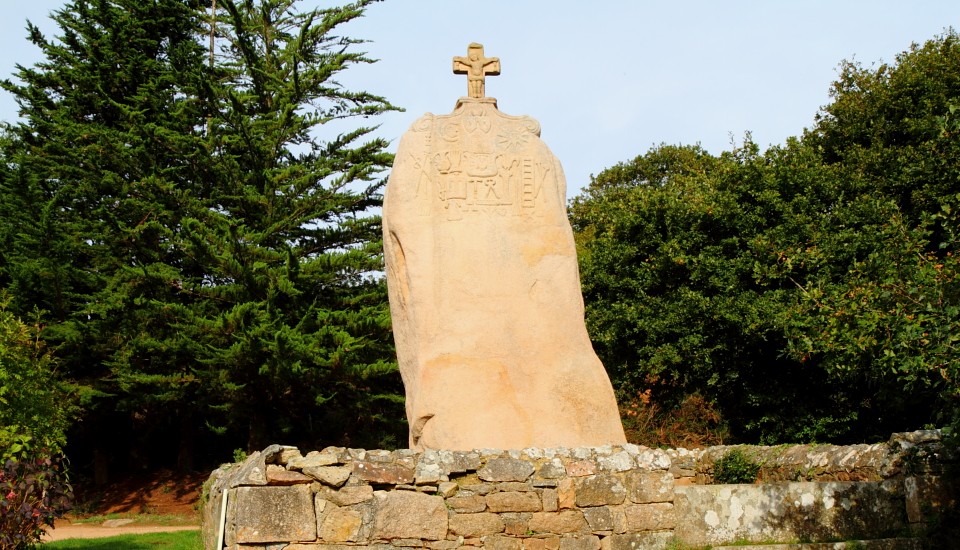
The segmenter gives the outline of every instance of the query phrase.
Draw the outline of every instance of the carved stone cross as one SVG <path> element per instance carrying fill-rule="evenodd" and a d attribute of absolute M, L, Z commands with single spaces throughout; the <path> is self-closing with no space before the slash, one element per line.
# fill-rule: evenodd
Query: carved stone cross
<path fill-rule="evenodd" d="M 489 58 L 484 57 L 483 45 L 476 43 L 471 43 L 468 47 L 467 56 L 458 56 L 453 58 L 453 74 L 466 74 L 468 79 L 468 98 L 483 98 L 485 94 L 485 79 L 486 75 L 495 76 L 500 75 L 500 59 L 495 57 Z"/>

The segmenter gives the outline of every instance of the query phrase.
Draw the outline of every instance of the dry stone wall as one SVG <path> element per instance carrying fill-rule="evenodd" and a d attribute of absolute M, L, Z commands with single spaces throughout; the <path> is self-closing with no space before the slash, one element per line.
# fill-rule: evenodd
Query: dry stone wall
<path fill-rule="evenodd" d="M 656 450 L 628 444 L 593 448 L 453 451 L 372 451 L 331 447 L 303 455 L 297 448 L 274 445 L 240 463 L 214 471 L 207 486 L 203 528 L 205 548 L 273 550 L 332 550 L 420 548 L 448 550 L 463 546 L 513 550 L 612 550 L 668 547 L 676 541 L 701 546 L 740 540 L 822 540 L 875 539 L 903 534 L 924 524 L 934 505 L 941 501 L 939 470 L 944 462 L 936 433 L 895 435 L 889 443 L 849 447 L 805 446 L 748 449 L 765 464 L 764 475 L 773 480 L 817 478 L 819 482 L 776 481 L 752 485 L 701 485 L 711 479 L 713 462 L 730 448 Z"/>

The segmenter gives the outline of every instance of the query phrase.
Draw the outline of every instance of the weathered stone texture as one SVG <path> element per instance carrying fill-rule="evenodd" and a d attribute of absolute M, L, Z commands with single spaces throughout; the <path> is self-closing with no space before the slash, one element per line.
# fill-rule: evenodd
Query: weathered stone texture
<path fill-rule="evenodd" d="M 674 478 L 669 472 L 655 471 L 631 471 L 624 476 L 629 500 L 635 503 L 668 502 L 673 501 L 674 487 Z"/>
<path fill-rule="evenodd" d="M 415 476 L 415 472 L 408 468 L 396 464 L 369 462 L 362 462 L 358 461 L 353 464 L 353 473 L 361 480 L 376 484 L 390 484 L 392 485 L 413 483 Z"/>
<path fill-rule="evenodd" d="M 523 544 L 524 550 L 559 550 L 560 546 L 560 537 L 554 536 L 548 536 L 546 537 L 528 538 L 524 539 Z"/>
<path fill-rule="evenodd" d="M 340 463 L 338 454 L 334 453 L 322 453 L 314 451 L 304 456 L 297 457 L 287 462 L 288 469 L 298 469 L 302 470 L 308 468 L 313 468 L 334 465 Z"/>
<path fill-rule="evenodd" d="M 498 514 L 486 512 L 466 514 L 454 514 L 449 517 L 449 529 L 451 533 L 458 536 L 471 537 L 479 537 L 503 532 L 505 528 L 504 522 Z"/>
<path fill-rule="evenodd" d="M 536 512 L 542 510 L 541 498 L 536 492 L 501 492 L 489 494 L 485 497 L 487 508 L 493 512 Z"/>
<path fill-rule="evenodd" d="M 486 510 L 486 501 L 484 497 L 480 496 L 454 496 L 446 500 L 446 503 L 452 510 L 463 513 L 474 513 Z"/>
<path fill-rule="evenodd" d="M 673 503 L 650 503 L 648 504 L 629 504 L 624 506 L 623 509 L 625 516 L 625 526 L 627 531 L 649 531 L 665 529 L 673 529 L 676 525 L 676 517 Z"/>
<path fill-rule="evenodd" d="M 557 489 L 543 489 L 541 496 L 542 506 L 543 511 L 551 512 L 552 511 L 559 511 L 559 502 Z"/>
<path fill-rule="evenodd" d="M 514 536 L 526 536 L 530 534 L 529 523 L 533 513 L 526 512 L 508 512 L 499 514 L 505 525 L 505 533 Z"/>
<path fill-rule="evenodd" d="M 567 475 L 566 470 L 562 462 L 559 458 L 554 457 L 540 465 L 539 469 L 537 472 L 538 477 L 545 479 L 557 479 Z"/>
<path fill-rule="evenodd" d="M 601 542 L 601 550 L 664 550 L 670 547 L 673 537 L 673 533 L 669 531 L 663 531 L 659 532 L 638 533 L 622 534 L 617 534 L 604 538 Z"/>
<path fill-rule="evenodd" d="M 483 538 L 483 547 L 488 550 L 522 550 L 523 546 L 522 540 L 518 538 L 501 535 L 491 535 Z"/>
<path fill-rule="evenodd" d="M 596 462 L 589 460 L 575 460 L 566 464 L 566 472 L 568 476 L 577 477 L 586 476 L 596 474 L 598 469 Z"/>
<path fill-rule="evenodd" d="M 267 466 L 266 476 L 268 485 L 293 485 L 311 482 L 314 479 L 297 471 L 288 470 L 280 466 L 271 464 Z"/>
<path fill-rule="evenodd" d="M 345 483 L 351 474 L 351 468 L 340 466 L 307 466 L 302 469 L 303 474 L 332 487 L 340 487 Z"/>
<path fill-rule="evenodd" d="M 359 532 L 362 525 L 362 516 L 360 512 L 346 508 L 332 507 L 332 509 L 324 512 L 324 518 L 319 533 L 319 538 L 326 542 L 350 542 L 357 541 Z"/>
<path fill-rule="evenodd" d="M 877 533 L 897 532 L 907 526 L 905 506 L 899 484 L 882 482 L 808 482 L 804 483 L 770 483 L 754 485 L 723 485 L 678 487 L 676 499 L 676 535 L 692 545 L 717 544 L 733 540 L 843 540 L 863 538 L 876 538 Z"/>
<path fill-rule="evenodd" d="M 484 466 L 477 470 L 477 474 L 480 480 L 491 482 L 511 482 L 509 481 L 521 482 L 525 481 L 535 472 L 535 467 L 528 461 L 510 458 L 495 458 L 488 461 Z"/>
<path fill-rule="evenodd" d="M 734 540 L 854 540 L 903 532 L 920 532 L 949 501 L 948 482 L 934 472 L 946 471 L 940 460 L 956 460 L 935 442 L 912 443 L 911 437 L 902 437 L 888 447 L 887 472 L 911 471 L 911 476 L 896 475 L 882 482 L 818 482 L 699 486 L 686 473 L 710 462 L 713 450 L 672 450 L 661 452 L 630 445 L 580 449 L 483 450 L 471 453 L 394 451 L 371 451 L 333 448 L 303 456 L 294 448 L 275 446 L 251 455 L 246 464 L 216 469 L 209 483 L 209 498 L 202 514 L 204 547 L 212 549 L 219 529 L 220 508 L 227 490 L 226 548 L 236 550 L 277 550 L 281 547 L 338 550 L 422 548 L 437 550 L 496 545 L 534 550 L 560 550 L 561 540 L 566 547 L 592 546 L 596 536 L 601 548 L 662 548 L 673 535 L 690 547 Z M 446 477 L 448 465 L 465 468 L 452 481 L 429 484 L 367 482 L 353 474 L 356 463 L 376 474 L 365 476 L 382 480 L 384 472 L 405 471 L 404 480 L 417 471 Z M 842 464 L 857 472 L 861 465 L 841 448 L 815 451 L 804 460 L 812 464 Z M 352 472 L 340 488 L 298 474 L 292 463 L 305 471 L 320 467 Z M 597 464 L 599 473 L 546 479 L 539 474 L 574 463 Z M 916 539 L 886 539 L 863 543 L 867 549 L 911 548 Z M 625 454 L 643 464 L 660 464 L 660 469 L 638 467 L 618 472 Z M 875 448 L 868 446 L 864 460 L 876 466 Z M 849 452 L 860 453 L 860 446 L 852 446 Z M 286 487 L 287 479 L 302 481 Z M 476 472 L 485 469 L 486 482 Z M 316 464 L 336 459 L 325 467 Z M 790 461 L 801 460 L 791 452 Z M 907 454 L 909 463 L 896 453 Z M 919 450 L 909 445 L 927 445 Z"/>
<path fill-rule="evenodd" d="M 599 537 L 592 535 L 584 535 L 582 536 L 575 536 L 561 537 L 559 550 L 600 550 L 601 546 Z"/>
<path fill-rule="evenodd" d="M 575 245 L 566 213 L 566 184 L 560 164 L 539 137 L 539 125 L 533 118 L 503 115 L 492 98 L 461 98 L 451 115 L 423 115 L 401 139 L 385 194 L 383 210 L 384 252 L 391 313 L 399 366 L 404 381 L 411 448 L 468 450 L 482 448 L 516 449 L 565 446 L 570 447 L 626 443 L 611 384 L 589 340 L 584 323 Z"/>
<path fill-rule="evenodd" d="M 582 507 L 622 504 L 626 498 L 627 491 L 618 477 L 608 474 L 600 474 L 575 479 L 575 501 L 577 506 Z"/>
<path fill-rule="evenodd" d="M 427 540 L 442 540 L 446 537 L 448 526 L 448 514 L 442 497 L 426 495 L 422 493 L 405 491 L 376 492 L 376 509 L 372 531 L 372 537 L 376 539 L 416 538 Z"/>
<path fill-rule="evenodd" d="M 357 486 L 351 486 L 343 487 L 338 490 L 331 490 L 323 487 L 317 494 L 326 500 L 338 506 L 348 506 L 371 500 L 374 496 L 374 492 L 372 487 L 368 485 L 361 485 Z"/>
<path fill-rule="evenodd" d="M 614 514 L 610 507 L 598 507 L 586 508 L 582 511 L 591 531 L 613 531 L 615 528 Z"/>
<path fill-rule="evenodd" d="M 533 532 L 552 533 L 573 533 L 586 530 L 588 526 L 581 511 L 577 510 L 563 510 L 559 512 L 545 512 L 533 513 L 529 523 L 529 527 Z"/>
<path fill-rule="evenodd" d="M 292 541 L 308 541 L 317 538 L 316 521 L 313 503 L 313 495 L 308 484 L 288 487 L 280 486 L 240 487 L 235 490 L 235 507 L 234 518 L 236 542 L 241 544 Z"/>

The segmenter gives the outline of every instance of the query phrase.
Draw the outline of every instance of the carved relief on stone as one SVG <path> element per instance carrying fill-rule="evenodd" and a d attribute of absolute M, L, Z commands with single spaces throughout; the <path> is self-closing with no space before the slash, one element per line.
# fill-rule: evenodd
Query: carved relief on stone
<path fill-rule="evenodd" d="M 589 446 L 625 442 L 611 385 L 585 331 L 574 242 L 565 209 L 566 185 L 560 164 L 539 137 L 539 124 L 530 117 L 505 115 L 496 108 L 496 100 L 481 95 L 460 99 L 451 115 L 426 115 L 415 122 L 401 140 L 385 195 L 383 219 L 386 268 L 398 362 L 405 383 L 411 448 L 451 449 Z M 470 45 L 476 73 L 497 74 L 500 67 Z"/>

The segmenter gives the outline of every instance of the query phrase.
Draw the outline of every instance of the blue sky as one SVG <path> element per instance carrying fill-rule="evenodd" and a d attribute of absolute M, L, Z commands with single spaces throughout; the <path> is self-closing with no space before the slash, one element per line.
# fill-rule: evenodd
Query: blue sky
<path fill-rule="evenodd" d="M 541 121 L 542 137 L 564 164 L 570 197 L 589 182 L 590 175 L 638 155 L 658 144 L 699 144 L 716 155 L 749 132 L 762 147 L 780 143 L 811 125 L 818 108 L 829 102 L 829 88 L 841 60 L 854 59 L 866 65 L 893 61 L 897 53 L 942 33 L 946 27 L 960 28 L 960 2 L 939 0 L 908 2 L 880 0 L 754 0 L 653 2 L 637 0 L 387 0 L 370 7 L 365 17 L 341 28 L 346 35 L 372 41 L 364 47 L 379 63 L 349 70 L 340 77 L 342 84 L 382 95 L 407 111 L 382 116 L 379 134 L 396 143 L 411 122 L 425 112 L 448 113 L 466 89 L 465 77 L 452 75 L 452 56 L 465 55 L 469 42 L 482 42 L 487 55 L 501 58 L 502 75 L 488 78 L 486 89 L 506 114 L 531 116 Z M 63 0 L 7 1 L 0 27 L 0 76 L 10 77 L 16 63 L 30 65 L 39 60 L 37 50 L 24 39 L 26 18 L 50 33 L 55 31 L 46 15 L 64 5 Z M 8 95 L 0 92 L 0 119 L 10 121 L 16 117 L 16 105 Z M 330 5 L 321 0 L 301 0 L 304 7 Z"/>

